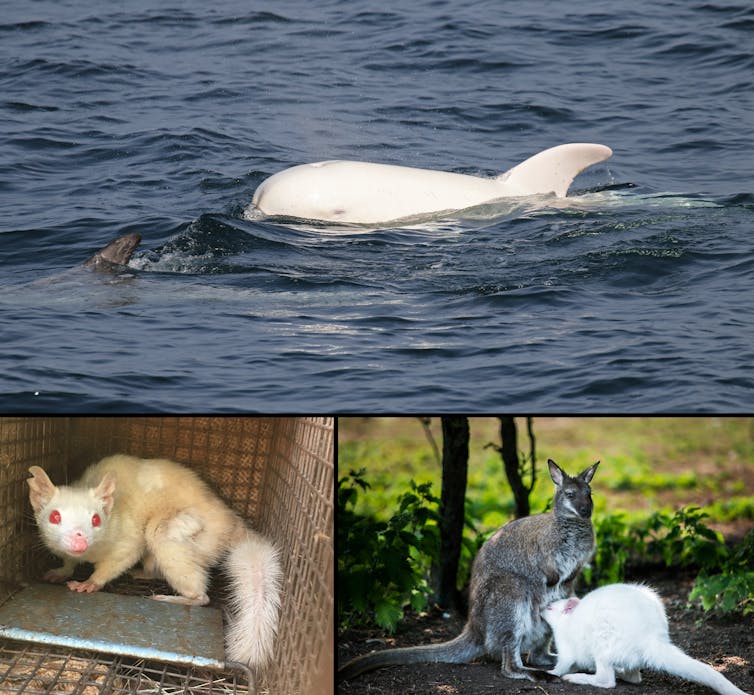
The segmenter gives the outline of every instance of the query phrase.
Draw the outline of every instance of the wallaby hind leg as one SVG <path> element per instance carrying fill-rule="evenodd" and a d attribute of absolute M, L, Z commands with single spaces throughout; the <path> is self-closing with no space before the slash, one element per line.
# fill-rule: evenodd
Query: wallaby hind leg
<path fill-rule="evenodd" d="M 542 645 L 531 650 L 528 655 L 526 661 L 526 665 L 531 668 L 540 669 L 548 671 L 554 668 L 554 667 L 557 662 L 557 656 L 553 654 L 549 651 L 548 645 Z"/>
<path fill-rule="evenodd" d="M 537 668 L 531 668 L 524 665 L 521 655 L 521 646 L 522 640 L 521 635 L 517 635 L 512 632 L 508 632 L 501 635 L 502 639 L 501 670 L 506 677 L 516 679 L 527 679 L 535 682 L 542 681 L 553 680 L 551 676 L 544 670 Z"/>
<path fill-rule="evenodd" d="M 522 650 L 526 655 L 525 664 L 529 667 L 548 671 L 554 668 L 557 662 L 557 656 L 552 652 L 551 647 L 552 638 L 551 633 L 546 623 L 538 617 L 539 609 L 535 606 L 531 616 L 531 625 L 526 634 Z"/>
<path fill-rule="evenodd" d="M 522 662 L 519 650 L 516 645 L 510 644 L 506 644 L 502 651 L 502 672 L 506 677 L 516 679 L 522 679 L 535 680 L 534 671 L 526 668 Z"/>
<path fill-rule="evenodd" d="M 608 663 L 604 663 L 596 662 L 595 674 L 577 673 L 565 674 L 562 679 L 575 684 L 590 685 L 595 687 L 608 688 L 614 688 L 616 684 L 614 668 Z"/>
<path fill-rule="evenodd" d="M 502 672 L 504 676 L 514 679 L 526 679 L 535 682 L 554 680 L 553 676 L 543 669 L 535 668 L 529 668 L 523 664 L 519 653 L 510 648 L 504 648 L 502 658 Z"/>
<path fill-rule="evenodd" d="M 522 660 L 523 649 L 532 650 L 539 648 L 548 633 L 541 629 L 542 620 L 536 615 L 534 596 L 537 587 L 533 587 L 523 578 L 510 573 L 495 573 L 487 576 L 477 587 L 478 604 L 472 606 L 471 619 L 478 625 L 484 625 L 485 641 L 485 648 L 488 654 L 500 653 L 501 657 L 501 668 L 503 675 L 510 678 L 531 680 L 548 679 L 548 675 L 542 671 L 526 667 Z"/>

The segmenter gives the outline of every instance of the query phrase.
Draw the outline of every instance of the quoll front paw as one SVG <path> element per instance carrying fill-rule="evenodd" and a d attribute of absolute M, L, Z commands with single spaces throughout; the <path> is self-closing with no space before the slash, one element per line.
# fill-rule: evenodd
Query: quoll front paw
<path fill-rule="evenodd" d="M 92 581 L 88 580 L 83 582 L 75 581 L 68 581 L 67 584 L 68 588 L 73 591 L 91 593 L 98 591 L 101 587 L 100 585 Z"/>

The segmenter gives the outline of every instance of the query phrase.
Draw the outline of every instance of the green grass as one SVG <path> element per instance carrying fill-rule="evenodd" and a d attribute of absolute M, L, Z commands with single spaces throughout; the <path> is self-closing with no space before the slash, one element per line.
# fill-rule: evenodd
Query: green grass
<path fill-rule="evenodd" d="M 754 418 L 583 418 L 534 418 L 534 432 L 537 439 L 537 484 L 531 496 L 532 513 L 544 511 L 554 491 L 546 468 L 546 458 L 552 458 L 573 475 L 598 459 L 602 462 L 593 482 L 595 516 L 624 511 L 628 520 L 642 520 L 655 511 L 671 512 L 693 503 L 707 511 L 711 521 L 729 522 L 741 519 L 754 519 Z M 339 477 L 351 469 L 366 468 L 365 478 L 372 484 L 368 495 L 361 496 L 356 511 L 382 519 L 391 517 L 399 496 L 408 489 L 411 479 L 420 484 L 431 481 L 434 494 L 440 495 L 441 470 L 417 417 L 398 418 L 339 418 Z M 487 442 L 499 443 L 497 418 L 470 418 L 471 437 L 466 510 L 482 534 L 505 523 L 513 516 L 513 502 L 498 452 L 483 447 Z M 528 452 L 525 421 L 518 418 L 518 448 Z M 439 448 L 442 444 L 439 418 L 432 418 L 432 432 Z"/>

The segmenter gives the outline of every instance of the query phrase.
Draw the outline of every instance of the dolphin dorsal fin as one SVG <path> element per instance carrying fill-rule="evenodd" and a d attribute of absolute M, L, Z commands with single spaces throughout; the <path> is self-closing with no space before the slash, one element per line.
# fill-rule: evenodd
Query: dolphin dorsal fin
<path fill-rule="evenodd" d="M 612 154 L 612 150 L 605 145 L 586 143 L 570 143 L 553 147 L 534 155 L 497 177 L 498 181 L 505 184 L 507 195 L 530 195 L 554 193 L 557 197 L 564 197 L 574 178 L 588 166 L 608 159 Z"/>
<path fill-rule="evenodd" d="M 100 250 L 83 263 L 84 267 L 92 267 L 96 269 L 109 269 L 116 265 L 126 265 L 129 261 L 134 251 L 141 240 L 141 235 L 137 233 L 129 233 L 119 237 Z"/>

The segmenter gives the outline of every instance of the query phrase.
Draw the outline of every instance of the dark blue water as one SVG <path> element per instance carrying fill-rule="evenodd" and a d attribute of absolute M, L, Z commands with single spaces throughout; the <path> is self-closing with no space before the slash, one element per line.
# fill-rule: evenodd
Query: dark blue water
<path fill-rule="evenodd" d="M 2 410 L 203 411 L 344 411 L 467 410 L 574 411 L 747 410 L 754 402 L 754 155 L 754 9 L 748 0 L 640 2 L 369 2 L 365 0 L 245 2 L 115 3 L 39 0 L 0 3 L 0 395 Z M 290 165 L 330 158 L 362 159 L 483 175 L 497 174 L 543 148 L 569 141 L 601 142 L 613 148 L 614 157 L 577 177 L 573 202 L 543 209 L 491 209 L 473 219 L 445 220 L 423 228 L 341 233 L 244 220 L 243 213 L 260 181 Z M 144 239 L 126 273 L 97 273 L 74 267 L 119 234 L 137 231 Z"/>

